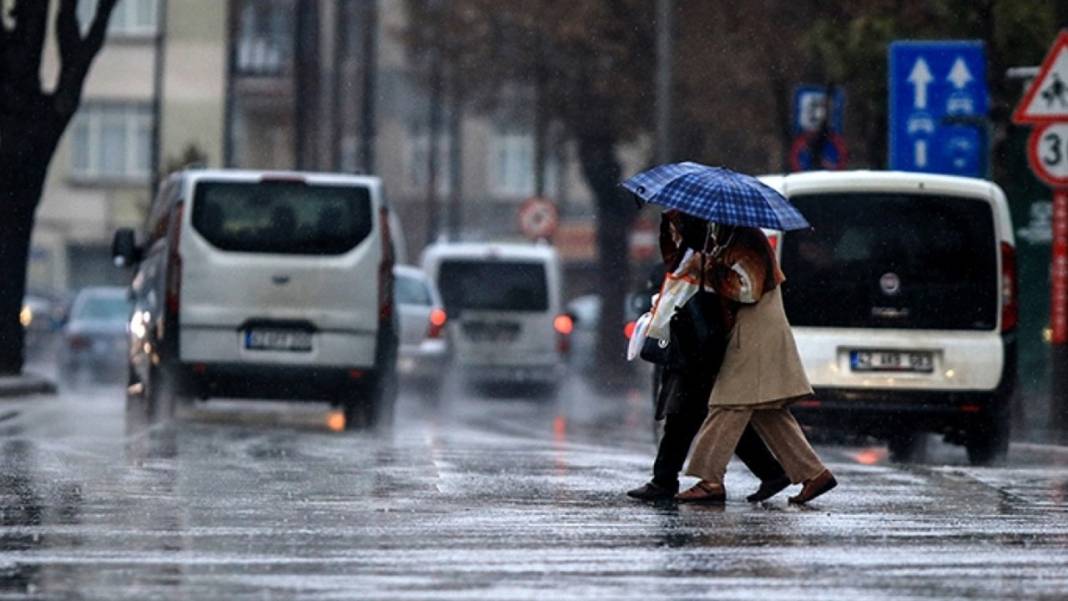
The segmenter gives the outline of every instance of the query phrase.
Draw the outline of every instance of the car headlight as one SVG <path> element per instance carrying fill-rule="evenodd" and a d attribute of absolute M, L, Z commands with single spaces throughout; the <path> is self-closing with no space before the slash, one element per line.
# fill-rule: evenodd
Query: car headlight
<path fill-rule="evenodd" d="M 19 315 L 19 319 L 22 326 L 26 328 L 30 326 L 33 320 L 33 312 L 30 306 L 24 305 L 21 310 Z"/>

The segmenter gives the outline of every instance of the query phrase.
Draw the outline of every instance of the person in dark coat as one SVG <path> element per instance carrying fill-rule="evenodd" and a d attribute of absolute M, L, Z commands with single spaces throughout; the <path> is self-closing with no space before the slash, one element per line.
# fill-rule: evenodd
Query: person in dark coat
<path fill-rule="evenodd" d="M 679 487 L 678 479 L 693 440 L 705 420 L 708 410 L 708 400 L 722 362 L 733 320 L 734 308 L 724 297 L 701 290 L 672 319 L 670 327 L 673 344 L 686 355 L 683 366 L 661 366 L 659 370 L 659 392 L 657 396 L 656 419 L 664 421 L 651 481 L 627 493 L 630 497 L 643 500 L 664 500 L 673 498 Z M 747 498 L 752 503 L 768 499 L 788 486 L 790 482 L 783 469 L 753 428 L 748 427 L 736 446 L 735 453 L 761 482 L 759 489 Z M 707 235 L 707 222 L 670 210 L 662 216 L 660 232 L 660 248 L 667 273 L 675 270 L 687 248 L 699 251 L 704 248 Z"/>

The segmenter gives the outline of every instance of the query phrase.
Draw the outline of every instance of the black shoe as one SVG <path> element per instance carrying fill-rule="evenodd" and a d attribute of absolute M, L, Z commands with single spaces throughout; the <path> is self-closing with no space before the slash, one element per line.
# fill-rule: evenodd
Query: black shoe
<path fill-rule="evenodd" d="M 751 503 L 755 503 L 764 501 L 779 493 L 791 484 L 790 479 L 784 475 L 767 481 L 762 481 L 757 491 L 747 497 L 746 500 Z"/>
<path fill-rule="evenodd" d="M 638 488 L 632 489 L 626 493 L 629 497 L 645 501 L 652 501 L 673 499 L 678 490 L 678 485 L 677 481 L 673 486 L 665 486 L 651 481 Z"/>

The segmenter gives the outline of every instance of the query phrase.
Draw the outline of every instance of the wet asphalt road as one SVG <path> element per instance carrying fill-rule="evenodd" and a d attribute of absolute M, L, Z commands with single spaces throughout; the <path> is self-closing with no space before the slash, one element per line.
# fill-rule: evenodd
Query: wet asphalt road
<path fill-rule="evenodd" d="M 333 432 L 327 406 L 217 401 L 183 412 L 176 419 L 152 424 L 126 405 L 118 386 L 92 386 L 45 397 L 0 401 L 0 599 L 636 599 L 663 598 L 753 599 L 1062 599 L 1068 597 L 1068 450 L 1015 444 L 1009 466 L 973 469 L 957 448 L 937 446 L 929 465 L 905 467 L 889 464 L 883 447 L 818 447 L 842 484 L 808 508 L 787 507 L 784 494 L 761 506 L 743 502 L 756 481 L 734 464 L 726 482 L 731 499 L 725 508 L 639 504 L 621 496 L 624 489 L 644 481 L 653 455 L 646 400 L 638 392 L 612 397 L 593 395 L 579 380 L 572 380 L 556 400 L 458 395 L 433 404 L 405 394 L 393 433 Z"/>

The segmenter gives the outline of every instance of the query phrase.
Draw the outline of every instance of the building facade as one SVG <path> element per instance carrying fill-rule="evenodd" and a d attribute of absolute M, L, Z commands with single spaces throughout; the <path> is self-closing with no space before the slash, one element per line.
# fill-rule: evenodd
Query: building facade
<path fill-rule="evenodd" d="M 165 172 L 191 161 L 214 167 L 293 169 L 373 173 L 383 177 L 391 203 L 400 217 L 409 258 L 417 259 L 421 247 L 437 233 L 477 239 L 518 238 L 516 212 L 520 203 L 535 193 L 533 117 L 519 95 L 497 115 L 477 114 L 440 96 L 436 104 L 401 36 L 407 22 L 403 2 L 389 0 L 120 0 L 110 25 L 109 37 L 87 80 L 83 104 L 54 157 L 35 229 L 30 274 L 31 289 L 73 290 L 90 284 L 126 282 L 127 275 L 112 267 L 108 249 L 114 228 L 139 224 L 149 201 L 153 182 Z M 568 145 L 554 144 L 547 155 L 544 194 L 559 203 L 564 219 L 592 233 L 592 200 Z M 96 0 L 81 0 L 80 11 L 87 23 Z M 579 252 L 581 261 L 592 257 L 592 235 Z M 54 51 L 44 72 L 56 72 Z M 431 161 L 431 139 L 438 150 Z"/>

